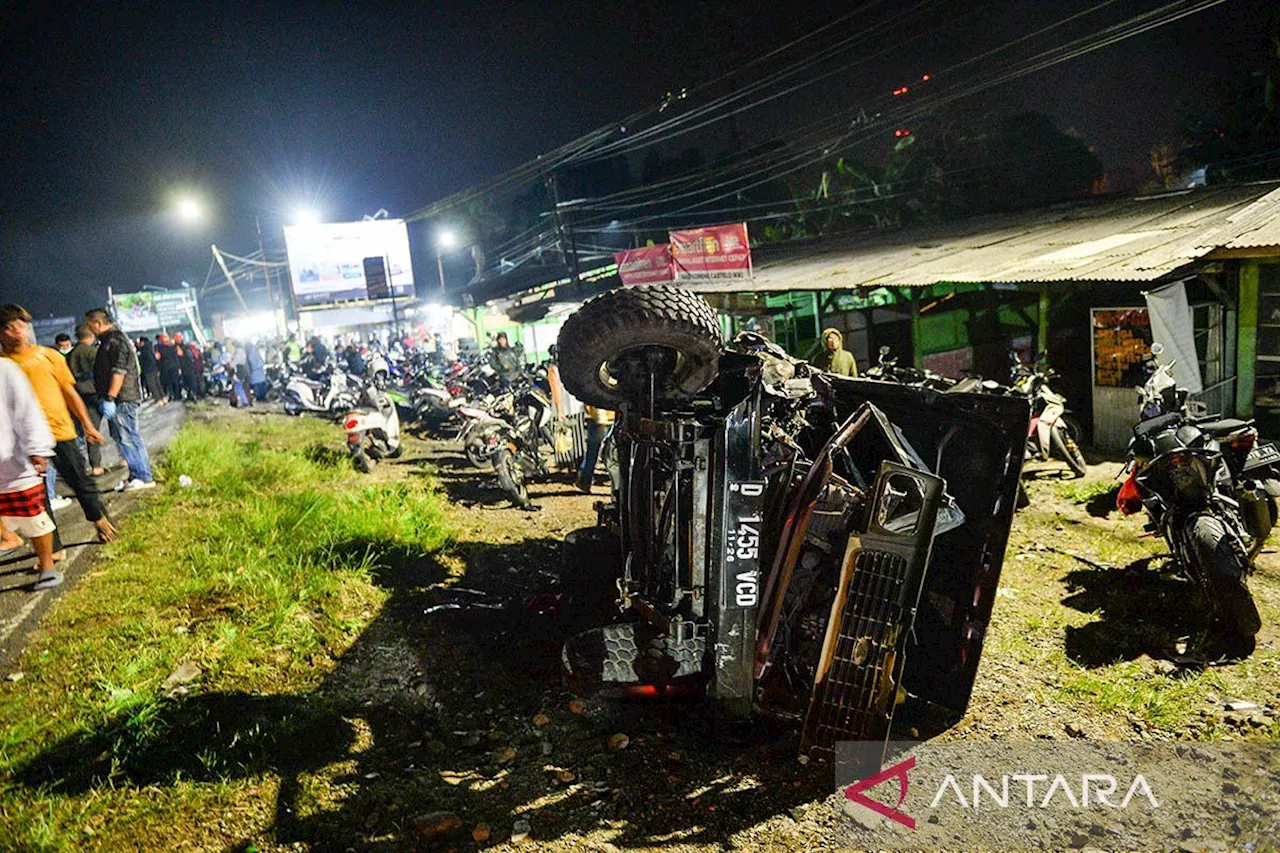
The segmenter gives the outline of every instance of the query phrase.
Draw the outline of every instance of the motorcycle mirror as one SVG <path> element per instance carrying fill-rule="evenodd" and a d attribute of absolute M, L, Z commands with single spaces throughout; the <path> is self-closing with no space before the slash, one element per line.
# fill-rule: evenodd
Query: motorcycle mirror
<path fill-rule="evenodd" d="M 888 346 L 881 346 L 879 349 L 879 353 L 881 357 L 887 356 L 889 353 L 891 348 Z"/>
<path fill-rule="evenodd" d="M 1164 352 L 1165 348 L 1163 344 L 1157 341 L 1151 344 L 1150 351 L 1154 356 L 1159 356 Z"/>

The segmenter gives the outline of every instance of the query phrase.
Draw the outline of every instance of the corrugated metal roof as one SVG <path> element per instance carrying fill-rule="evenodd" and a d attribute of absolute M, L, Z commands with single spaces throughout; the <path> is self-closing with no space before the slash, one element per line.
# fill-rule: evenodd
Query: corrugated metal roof
<path fill-rule="evenodd" d="M 755 251 L 755 281 L 689 282 L 689 289 L 700 292 L 831 290 L 870 286 L 921 286 L 943 282 L 1153 281 L 1220 248 L 1280 247 L 1280 182 L 1269 182 L 1195 189 L 1149 196 L 1107 200 L 1016 214 L 980 217 L 943 225 L 870 232 L 804 245 L 784 244 Z"/>

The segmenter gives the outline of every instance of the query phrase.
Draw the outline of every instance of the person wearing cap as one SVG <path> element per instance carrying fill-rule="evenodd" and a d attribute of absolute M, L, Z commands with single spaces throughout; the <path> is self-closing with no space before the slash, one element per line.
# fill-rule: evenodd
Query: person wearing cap
<path fill-rule="evenodd" d="M 842 334 L 836 328 L 826 328 L 822 332 L 823 350 L 809 362 L 816 368 L 833 374 L 854 377 L 858 376 L 856 362 L 852 354 L 843 348 Z"/>

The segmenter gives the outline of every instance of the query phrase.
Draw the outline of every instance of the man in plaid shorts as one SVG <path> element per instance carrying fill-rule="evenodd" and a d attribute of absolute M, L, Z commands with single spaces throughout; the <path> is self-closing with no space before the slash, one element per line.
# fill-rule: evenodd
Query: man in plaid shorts
<path fill-rule="evenodd" d="M 105 440 L 97 429 L 75 387 L 75 380 L 65 359 L 56 350 L 31 344 L 31 316 L 21 305 L 0 305 L 0 349 L 23 370 L 35 392 L 37 400 L 45 414 L 55 441 L 53 464 L 58 474 L 73 490 L 87 519 L 97 527 L 99 541 L 106 542 L 116 538 L 116 530 L 106 515 L 97 484 L 90 474 L 77 440 L 76 421 L 82 425 L 88 442 L 99 445 Z M 55 533 L 55 557 L 61 559 L 62 544 Z"/>
<path fill-rule="evenodd" d="M 21 369 L 9 359 L 0 359 L 0 523 L 6 528 L 28 538 L 37 556 L 37 575 L 32 589 L 37 591 L 59 586 L 64 578 L 54 568 L 53 554 L 55 525 L 46 508 L 44 473 L 54 452 L 53 434 L 30 383 Z"/>

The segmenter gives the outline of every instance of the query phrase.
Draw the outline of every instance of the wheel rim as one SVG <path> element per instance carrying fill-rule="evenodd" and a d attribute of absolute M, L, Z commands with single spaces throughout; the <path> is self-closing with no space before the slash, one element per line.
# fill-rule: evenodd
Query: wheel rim
<path fill-rule="evenodd" d="M 678 376 L 685 369 L 686 359 L 683 353 L 676 349 L 660 345 L 644 345 L 626 349 L 609 360 L 601 364 L 598 370 L 598 377 L 601 384 L 612 391 L 622 390 L 629 384 L 636 383 L 651 369 L 655 375 L 666 376 Z"/>

